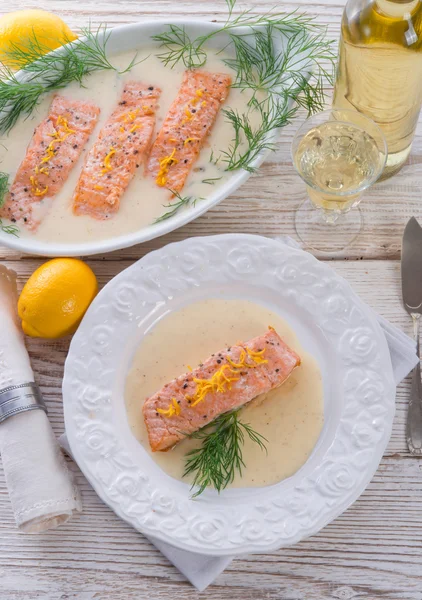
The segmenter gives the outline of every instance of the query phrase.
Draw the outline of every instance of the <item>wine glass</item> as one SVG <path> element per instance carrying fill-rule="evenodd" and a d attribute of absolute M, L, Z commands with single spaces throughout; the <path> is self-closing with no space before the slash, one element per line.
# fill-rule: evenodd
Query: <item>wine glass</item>
<path fill-rule="evenodd" d="M 363 224 L 363 217 L 360 208 L 352 210 L 359 205 L 363 191 L 373 184 L 382 174 L 387 159 L 387 145 L 381 129 L 369 118 L 354 110 L 340 109 L 333 108 L 310 117 L 303 124 L 296 133 L 292 143 L 292 156 L 294 167 L 306 184 L 308 197 L 302 202 L 295 215 L 295 228 L 298 236 L 305 246 L 320 252 L 335 253 L 344 249 L 354 241 L 361 231 Z"/>

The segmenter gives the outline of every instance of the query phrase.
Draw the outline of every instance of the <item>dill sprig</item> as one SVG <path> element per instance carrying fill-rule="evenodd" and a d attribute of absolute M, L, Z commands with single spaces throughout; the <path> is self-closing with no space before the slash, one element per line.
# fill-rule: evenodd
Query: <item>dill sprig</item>
<path fill-rule="evenodd" d="M 0 172 L 0 209 L 3 205 L 8 191 L 9 183 L 9 176 L 8 174 L 4 172 Z"/>
<path fill-rule="evenodd" d="M 332 78 L 324 64 L 335 61 L 330 47 L 321 35 L 311 36 L 304 29 L 292 34 L 284 47 L 277 51 L 273 25 L 268 25 L 261 30 L 255 32 L 253 38 L 230 35 L 235 53 L 234 57 L 225 60 L 226 64 L 236 71 L 236 78 L 232 87 L 252 91 L 248 112 L 242 114 L 229 108 L 224 111 L 227 120 L 234 128 L 234 137 L 228 149 L 222 151 L 222 161 L 226 163 L 226 170 L 230 171 L 242 168 L 251 172 L 255 170 L 253 163 L 264 150 L 276 150 L 276 145 L 268 140 L 272 132 L 287 125 L 292 119 L 300 107 L 305 108 L 309 114 L 323 109 L 325 100 L 323 81 Z M 258 125 L 254 123 L 258 113 Z"/>
<path fill-rule="evenodd" d="M 214 185 L 215 185 L 216 182 L 222 179 L 222 177 L 218 177 L 214 178 L 211 178 L 203 179 L 201 182 L 205 184 Z"/>
<path fill-rule="evenodd" d="M 331 42 L 325 39 L 325 28 L 313 22 L 313 18 L 295 11 L 289 13 L 267 12 L 262 15 L 255 15 L 249 10 L 233 16 L 236 0 L 226 0 L 229 15 L 226 22 L 217 30 L 192 40 L 182 26 L 170 26 L 168 31 L 153 37 L 166 51 L 158 55 L 164 63 L 173 67 L 180 61 L 188 68 L 204 67 L 207 59 L 205 44 L 213 37 L 224 32 L 228 34 L 229 40 L 224 50 L 233 55 L 225 59 L 225 63 L 235 71 L 235 80 L 231 87 L 252 91 L 247 112 L 241 113 L 232 109 L 225 109 L 226 120 L 234 127 L 234 137 L 228 149 L 222 150 L 219 159 L 210 158 L 211 162 L 222 161 L 226 163 L 226 170 L 244 169 L 251 172 L 255 170 L 254 162 L 264 150 L 275 150 L 275 144 L 269 141 L 270 134 L 289 123 L 299 108 L 305 108 L 309 115 L 322 110 L 325 104 L 324 81 L 332 82 L 332 75 L 335 58 Z M 240 27 L 244 28 L 240 34 L 234 30 Z"/>
<path fill-rule="evenodd" d="M 0 230 L 8 234 L 16 236 L 14 237 L 19 237 L 19 228 L 15 225 L 4 225 L 1 219 L 0 220 Z"/>
<path fill-rule="evenodd" d="M 8 62 L 12 67 L 24 67 L 24 72 L 17 77 L 11 69 L 3 68 L 0 80 L 0 133 L 7 133 L 22 115 L 29 116 L 38 104 L 45 93 L 60 90 L 75 81 L 82 86 L 84 77 L 97 70 L 117 70 L 108 59 L 106 49 L 111 32 L 107 32 L 105 27 L 100 26 L 96 31 L 89 28 L 82 29 L 82 37 L 75 41 L 66 40 L 65 45 L 53 52 L 33 34 L 25 46 L 14 44 L 6 51 Z M 136 61 L 136 55 L 125 70 L 118 72 L 123 73 L 131 69 Z"/>
<path fill-rule="evenodd" d="M 196 38 L 192 40 L 186 32 L 184 26 L 170 25 L 168 31 L 163 33 L 152 36 L 153 40 L 160 43 L 166 51 L 158 55 L 163 62 L 173 68 L 181 60 L 186 68 L 197 68 L 205 65 L 207 56 L 204 46 L 212 38 L 224 32 L 230 33 L 233 29 L 241 27 L 248 27 L 253 34 L 261 27 L 270 25 L 284 35 L 290 35 L 301 32 L 305 29 L 309 31 L 320 32 L 325 28 L 313 22 L 313 18 L 305 14 L 300 14 L 295 10 L 289 13 L 273 12 L 269 11 L 259 15 L 252 14 L 252 9 L 245 10 L 238 15 L 232 16 L 237 0 L 226 0 L 228 11 L 228 17 L 226 21 L 221 27 L 210 33 Z"/>
<path fill-rule="evenodd" d="M 0 172 L 0 208 L 2 207 L 5 201 L 8 192 L 9 186 L 9 174 L 2 172 Z M 0 218 L 0 230 L 5 233 L 13 235 L 19 237 L 19 229 L 15 224 L 8 225 L 4 225 L 2 220 Z"/>
<path fill-rule="evenodd" d="M 205 51 L 200 48 L 196 48 L 185 31 L 184 27 L 180 27 L 176 25 L 170 25 L 168 32 L 152 36 L 152 39 L 159 42 L 163 48 L 167 51 L 157 55 L 167 67 L 169 65 L 173 68 L 181 60 L 186 68 L 197 68 L 201 67 L 206 63 L 207 55 Z"/>
<path fill-rule="evenodd" d="M 165 208 L 171 209 L 153 221 L 153 225 L 164 221 L 174 216 L 181 208 L 191 206 L 195 206 L 197 201 L 204 198 L 194 198 L 190 196 L 186 196 L 182 197 L 177 191 L 169 190 L 176 198 L 178 200 L 162 206 Z"/>
<path fill-rule="evenodd" d="M 190 451 L 186 455 L 186 462 L 184 476 L 194 474 L 192 487 L 199 486 L 198 490 L 191 496 L 194 498 L 202 494 L 207 487 L 214 487 L 219 493 L 233 481 L 236 473 L 242 474 L 242 469 L 246 466 L 243 459 L 243 448 L 246 436 L 260 447 L 260 449 L 266 451 L 265 443 L 267 440 L 260 434 L 253 430 L 249 424 L 239 421 L 239 410 L 223 414 L 206 426 L 189 436 L 192 439 L 197 439 L 202 441 L 201 447 Z"/>
<path fill-rule="evenodd" d="M 234 131 L 234 137 L 227 150 L 221 150 L 220 162 L 226 163 L 226 171 L 241 169 L 251 172 L 255 171 L 254 162 L 261 153 L 266 150 L 275 151 L 276 143 L 270 141 L 268 136 L 273 130 L 285 126 L 291 119 L 295 113 L 294 109 L 286 110 L 285 103 L 263 101 L 254 103 L 254 109 L 259 112 L 260 120 L 256 126 L 253 125 L 250 112 L 242 114 L 232 108 L 223 110 L 228 122 L 232 124 Z"/>

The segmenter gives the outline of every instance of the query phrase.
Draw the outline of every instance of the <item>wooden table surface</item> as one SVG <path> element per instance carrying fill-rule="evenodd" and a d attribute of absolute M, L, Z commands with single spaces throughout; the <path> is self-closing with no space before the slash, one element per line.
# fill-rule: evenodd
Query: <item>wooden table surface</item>
<path fill-rule="evenodd" d="M 368 488 L 353 506 L 317 535 L 292 547 L 268 554 L 241 557 L 235 560 L 200 597 L 211 600 L 329 600 L 422 600 L 422 462 L 410 456 L 405 443 L 405 422 L 410 385 L 408 379 L 397 388 L 397 408 L 392 437 L 378 470 Z M 0 600 L 122 600 L 168 598 L 196 599 L 199 595 L 183 577 L 145 538 L 115 516 L 98 498 L 76 466 L 71 463 L 83 496 L 84 513 L 64 526 L 44 535 L 30 536 L 16 532 L 3 475 L 0 469 Z M 422 219 L 422 131 L 419 127 L 410 160 L 396 177 L 373 187 L 366 195 L 362 204 L 365 220 L 365 230 L 353 247 L 332 262 L 332 267 L 349 281 L 361 298 L 381 314 L 410 334 L 411 324 L 401 305 L 400 286 L 400 245 L 404 226 L 411 215 Z M 231 197 L 196 221 L 167 236 L 126 250 L 92 258 L 88 261 L 103 284 L 152 249 L 189 236 L 231 232 L 246 232 L 271 236 L 283 234 L 294 235 L 293 214 L 303 195 L 303 186 L 291 165 L 289 147 L 296 124 L 285 129 L 278 149 L 254 176 Z M 225 0 L 46 0 L 1 0 L 0 14 L 19 9 L 41 7 L 61 15 L 75 31 L 86 23 L 117 25 L 149 18 L 188 16 L 221 20 L 225 11 Z M 69 341 L 27 340 L 34 370 L 48 405 L 50 417 L 56 434 L 63 433 L 61 382 Z M 343 5 L 335 0 L 296 1 L 277 4 L 280 10 L 305 9 L 320 22 L 328 24 L 329 35 L 337 39 Z M 20 287 L 42 260 L 0 247 L 0 261 L 18 272 Z M 255 0 L 253 12 L 271 9 L 274 1 Z"/>

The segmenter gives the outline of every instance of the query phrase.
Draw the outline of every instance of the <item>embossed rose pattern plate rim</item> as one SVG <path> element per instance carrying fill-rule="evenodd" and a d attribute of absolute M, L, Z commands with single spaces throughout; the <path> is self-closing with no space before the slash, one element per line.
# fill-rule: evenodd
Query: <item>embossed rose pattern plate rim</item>
<path fill-rule="evenodd" d="M 123 519 L 140 531 L 186 550 L 215 555 L 269 551 L 294 543 L 317 532 L 341 513 L 358 498 L 373 476 L 389 440 L 394 415 L 395 389 L 389 352 L 384 335 L 372 313 L 353 292 L 349 285 L 328 266 L 307 253 L 270 239 L 252 235 L 230 234 L 181 241 L 152 252 L 114 278 L 95 299 L 73 339 L 65 367 L 63 394 L 66 429 L 72 452 L 81 469 L 101 498 Z M 143 325 L 158 310 L 171 310 L 175 300 L 200 293 L 214 295 L 211 290 L 237 287 L 264 295 L 271 292 L 285 304 L 298 310 L 309 328 L 313 327 L 323 339 L 334 368 L 330 376 L 340 387 L 334 391 L 338 400 L 329 410 L 337 415 L 331 422 L 332 433 L 326 435 L 303 468 L 284 482 L 271 487 L 224 491 L 221 496 L 209 490 L 199 502 L 190 500 L 188 486 L 167 476 L 155 465 L 128 431 L 122 398 L 125 377 Z"/>

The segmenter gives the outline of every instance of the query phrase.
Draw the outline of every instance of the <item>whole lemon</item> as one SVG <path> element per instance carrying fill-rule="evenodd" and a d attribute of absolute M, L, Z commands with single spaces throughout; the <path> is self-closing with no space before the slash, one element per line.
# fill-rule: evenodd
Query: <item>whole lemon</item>
<path fill-rule="evenodd" d="M 29 9 L 9 13 L 0 17 L 0 61 L 8 67 L 14 69 L 23 67 L 28 62 L 24 57 L 14 56 L 10 56 L 10 52 L 17 48 L 25 50 L 31 47 L 35 40 L 39 43 L 42 48 L 48 51 L 53 50 L 66 43 L 75 40 L 77 37 L 59 17 L 46 11 L 39 9 Z"/>
<path fill-rule="evenodd" d="M 97 279 L 90 267 L 80 260 L 69 258 L 58 258 L 49 261 L 40 266 L 30 277 L 22 290 L 18 303 L 18 313 L 21 320 L 23 331 L 31 337 L 58 338 L 75 332 L 82 318 L 98 291 Z"/>

